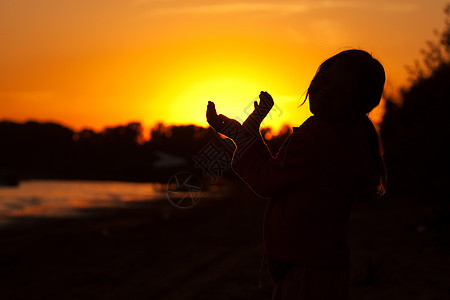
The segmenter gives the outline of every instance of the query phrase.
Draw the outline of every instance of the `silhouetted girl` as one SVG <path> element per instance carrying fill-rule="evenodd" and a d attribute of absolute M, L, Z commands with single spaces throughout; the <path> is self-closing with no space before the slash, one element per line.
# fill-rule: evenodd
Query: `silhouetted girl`
<path fill-rule="evenodd" d="M 207 116 L 209 124 L 217 131 L 233 139 L 237 147 L 233 157 L 232 168 L 249 186 L 259 196 L 270 199 L 265 213 L 263 233 L 263 252 L 268 259 L 270 273 L 275 286 L 272 299 L 347 299 L 349 280 L 349 250 L 347 236 L 351 202 L 355 200 L 374 198 L 384 193 L 386 174 L 377 133 L 367 114 L 379 104 L 385 81 L 385 74 L 382 65 L 367 52 L 360 50 L 348 50 L 335 55 L 321 64 L 307 91 L 312 116 L 299 127 L 295 127 L 274 158 L 259 133 L 259 126 L 274 104 L 269 93 L 261 92 L 259 105 L 255 102 L 255 110 L 243 124 L 216 113 L 214 103 L 208 103 Z"/>

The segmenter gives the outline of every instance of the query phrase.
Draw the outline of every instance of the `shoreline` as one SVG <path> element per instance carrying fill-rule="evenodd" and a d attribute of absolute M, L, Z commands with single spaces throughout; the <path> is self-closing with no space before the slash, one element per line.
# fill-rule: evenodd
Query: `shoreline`
<path fill-rule="evenodd" d="M 261 299 L 270 299 L 271 287 L 258 288 L 261 217 L 264 209 L 264 203 L 255 198 L 242 204 L 240 197 L 204 198 L 193 208 L 182 210 L 171 205 L 167 199 L 128 203 L 126 207 L 83 209 L 84 216 L 80 218 L 38 218 L 20 217 L 22 226 L 13 226 L 0 230 L 1 247 L 0 254 L 0 297 L 4 299 L 33 297 L 51 299 L 103 298 L 162 299 L 211 299 L 211 294 L 225 293 L 224 299 L 246 294 L 250 298 L 257 295 Z"/>
<path fill-rule="evenodd" d="M 266 269 L 263 270 L 263 288 L 258 288 L 262 235 L 262 222 L 266 201 L 256 196 L 243 184 L 236 184 L 228 196 L 202 199 L 191 209 L 179 209 L 171 205 L 167 199 L 128 203 L 125 207 L 83 209 L 85 215 L 80 218 L 30 218 L 20 226 L 0 230 L 0 298 L 5 299 L 27 298 L 64 299 L 95 298 L 132 299 L 270 299 L 273 287 Z M 447 299 L 450 292 L 450 275 L 445 267 L 450 265 L 450 253 L 435 239 L 441 235 L 426 222 L 433 218 L 436 207 L 432 204 L 418 203 L 409 198 L 393 196 L 369 203 L 354 203 L 350 225 L 351 271 L 350 299 Z"/>

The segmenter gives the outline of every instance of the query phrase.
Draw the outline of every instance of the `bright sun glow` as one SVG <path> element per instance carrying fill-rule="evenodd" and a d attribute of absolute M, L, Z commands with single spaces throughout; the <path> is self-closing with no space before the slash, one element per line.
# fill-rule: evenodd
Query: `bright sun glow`
<path fill-rule="evenodd" d="M 307 105 L 301 109 L 297 108 L 302 93 L 306 88 L 308 81 L 296 74 L 288 74 L 280 68 L 290 62 L 284 62 L 282 57 L 275 62 L 272 55 L 263 49 L 270 49 L 265 43 L 248 40 L 222 39 L 208 39 L 178 45 L 165 51 L 166 55 L 172 59 L 166 63 L 165 74 L 160 74 L 169 80 L 157 89 L 156 98 L 161 100 L 155 108 L 155 102 L 148 106 L 148 110 L 154 114 L 156 109 L 164 118 L 159 119 L 164 123 L 179 124 L 193 123 L 200 126 L 208 126 L 206 119 L 206 108 L 208 101 L 213 101 L 216 105 L 217 112 L 236 119 L 242 123 L 253 110 L 253 101 L 259 101 L 259 93 L 263 90 L 269 92 L 273 97 L 276 105 L 273 112 L 263 125 L 271 126 L 276 132 L 283 124 L 290 123 L 298 125 L 310 114 Z M 286 76 L 292 76 L 292 80 L 286 80 Z"/>

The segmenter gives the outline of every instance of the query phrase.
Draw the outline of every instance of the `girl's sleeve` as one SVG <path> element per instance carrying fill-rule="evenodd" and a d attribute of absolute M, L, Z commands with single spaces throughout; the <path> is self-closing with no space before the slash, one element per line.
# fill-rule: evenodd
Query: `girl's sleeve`
<path fill-rule="evenodd" d="M 235 173 L 244 181 L 245 181 L 254 192 L 261 197 L 268 198 L 278 195 L 295 186 L 300 185 L 307 180 L 309 176 L 314 169 L 316 162 L 316 154 L 308 137 L 300 132 L 295 132 L 288 137 L 283 144 L 275 157 L 272 156 L 270 151 L 260 135 L 245 139 L 237 139 L 235 143 L 237 147 L 233 155 L 231 166 Z"/>

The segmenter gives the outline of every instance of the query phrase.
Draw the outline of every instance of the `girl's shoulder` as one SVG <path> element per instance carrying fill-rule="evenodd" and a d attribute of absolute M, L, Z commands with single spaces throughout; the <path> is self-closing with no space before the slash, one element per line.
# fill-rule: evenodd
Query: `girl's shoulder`
<path fill-rule="evenodd" d="M 304 121 L 301 125 L 297 127 L 293 127 L 293 134 L 299 135 L 303 135 L 304 134 L 309 135 L 313 134 L 313 132 L 317 131 L 320 124 L 315 120 L 314 116 L 310 116 L 307 120 Z"/>
<path fill-rule="evenodd" d="M 293 127 L 293 131 L 294 133 L 297 132 L 304 130 L 304 129 L 312 127 L 314 124 L 314 116 L 310 116 L 307 120 L 304 121 L 301 125 L 297 127 Z"/>

